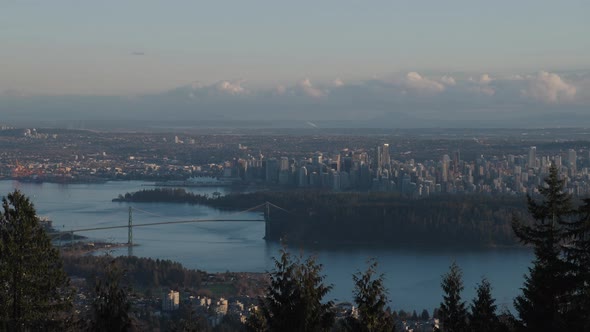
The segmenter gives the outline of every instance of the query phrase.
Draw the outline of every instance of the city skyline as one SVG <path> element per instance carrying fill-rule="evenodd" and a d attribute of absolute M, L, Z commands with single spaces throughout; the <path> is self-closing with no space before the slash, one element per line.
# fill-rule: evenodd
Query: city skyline
<path fill-rule="evenodd" d="M 355 331 L 359 330 L 450 331 L 590 331 L 590 38 L 590 2 L 580 0 L 416 1 L 394 0 L 209 1 L 107 0 L 91 2 L 71 0 L 0 0 L 0 188 L 3 193 L 0 220 L 0 324 L 6 330 L 235 331 Z"/>
<path fill-rule="evenodd" d="M 5 139 L 18 146 L 5 150 L 6 163 L 0 168 L 0 176 L 32 182 L 97 182 L 116 179 L 149 179 L 164 187 L 185 186 L 191 187 L 244 185 L 248 183 L 286 190 L 301 189 L 312 190 L 396 192 L 411 197 L 427 197 L 433 194 L 474 194 L 517 195 L 532 194 L 547 174 L 551 165 L 555 165 L 565 181 L 564 188 L 567 192 L 578 197 L 590 193 L 590 150 L 584 140 L 562 140 L 560 134 L 584 134 L 583 130 L 549 130 L 524 132 L 527 140 L 522 140 L 523 132 L 493 130 L 485 134 L 481 132 L 472 141 L 465 130 L 458 130 L 453 140 L 434 140 L 435 131 L 424 130 L 413 133 L 413 139 L 405 140 L 396 135 L 380 135 L 368 134 L 353 137 L 325 135 L 323 141 L 314 140 L 313 136 L 299 135 L 274 136 L 272 142 L 265 141 L 264 135 L 232 135 L 228 136 L 154 133 L 95 133 L 82 131 L 21 129 L 5 128 Z M 44 155 L 22 155 L 22 140 L 32 145 L 41 145 L 49 152 Z M 94 143 L 62 151 L 61 144 L 71 141 L 74 137 L 86 142 L 91 136 Z M 133 148 L 121 151 L 115 147 L 114 142 L 123 142 Z M 95 145 L 102 146 L 103 150 L 97 152 Z"/>

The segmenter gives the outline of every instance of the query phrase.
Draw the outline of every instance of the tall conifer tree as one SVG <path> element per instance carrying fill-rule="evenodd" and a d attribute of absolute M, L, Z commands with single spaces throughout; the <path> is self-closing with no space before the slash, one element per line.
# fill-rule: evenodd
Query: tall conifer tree
<path fill-rule="evenodd" d="M 353 330 L 358 331 L 384 332 L 394 330 L 394 323 L 392 315 L 387 312 L 386 308 L 389 301 L 387 297 L 387 290 L 384 285 L 384 274 L 375 276 L 377 268 L 377 263 L 374 259 L 369 261 L 369 268 L 363 273 L 359 272 L 353 275 L 353 279 L 355 287 L 353 293 L 355 302 L 358 308 L 358 318 L 353 318 L 349 320 Z"/>
<path fill-rule="evenodd" d="M 63 310 L 71 304 L 71 293 L 68 287 L 68 279 L 63 269 L 58 250 L 52 246 L 51 241 L 40 223 L 33 205 L 28 198 L 16 190 L 2 199 L 2 211 L 0 211 L 0 321 L 4 323 L 4 327 L 9 331 L 52 329 L 57 328 L 63 321 Z"/>
<path fill-rule="evenodd" d="M 462 332 L 467 331 L 467 311 L 465 307 L 465 303 L 461 298 L 461 293 L 464 288 L 462 278 L 462 274 L 461 270 L 457 264 L 453 262 L 448 273 L 443 276 L 443 280 L 441 284 L 444 292 L 443 301 L 440 306 L 439 314 L 442 325 L 442 330 L 446 332 Z"/>
<path fill-rule="evenodd" d="M 310 257 L 302 261 L 301 257 L 293 259 L 286 249 L 282 249 L 280 259 L 274 259 L 275 269 L 269 273 L 270 277 L 270 284 L 265 298 L 261 299 L 260 305 L 265 322 L 251 324 L 273 331 L 328 331 L 334 323 L 334 314 L 331 310 L 332 301 L 324 302 L 324 298 L 332 287 L 323 283 L 325 277 L 321 273 L 322 265 L 316 263 L 314 258 Z"/>
<path fill-rule="evenodd" d="M 93 310 L 93 316 L 88 329 L 90 331 L 128 331 L 131 327 L 131 319 L 129 312 L 131 307 L 128 298 L 127 289 L 121 285 L 122 273 L 117 266 L 113 259 L 108 266 L 104 277 L 100 280 L 98 280 L 95 289 L 95 296 L 92 304 Z"/>
<path fill-rule="evenodd" d="M 498 331 L 500 326 L 496 311 L 497 307 L 491 293 L 491 285 L 489 281 L 484 278 L 477 288 L 477 295 L 470 307 L 471 311 L 469 315 L 469 327 L 471 331 L 488 332 Z"/>
<path fill-rule="evenodd" d="M 564 235 L 561 225 L 567 222 L 573 211 L 570 195 L 564 192 L 564 181 L 559 179 L 557 166 L 551 165 L 549 175 L 538 189 L 541 197 L 538 201 L 527 195 L 528 206 L 529 212 L 534 220 L 531 224 L 515 218 L 513 222 L 513 228 L 518 238 L 525 244 L 532 245 L 534 249 L 535 259 L 524 282 L 523 294 L 515 299 L 514 304 L 520 318 L 520 322 L 525 330 L 536 331 L 560 331 L 566 327 L 565 313 L 568 306 L 567 290 L 568 286 L 565 280 L 567 269 L 561 255 Z"/>
<path fill-rule="evenodd" d="M 565 229 L 566 243 L 564 249 L 568 270 L 566 277 L 566 281 L 569 286 L 568 295 L 570 299 L 567 317 L 566 318 L 572 330 L 579 330 L 590 331 L 590 200 L 588 197 L 581 206 L 577 210 L 576 217 L 573 221 L 564 224 Z"/>

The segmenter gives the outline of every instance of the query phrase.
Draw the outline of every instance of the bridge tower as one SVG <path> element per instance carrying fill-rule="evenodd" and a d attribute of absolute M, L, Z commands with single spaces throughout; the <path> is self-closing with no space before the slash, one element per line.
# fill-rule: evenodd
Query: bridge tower
<path fill-rule="evenodd" d="M 264 239 L 266 239 L 270 238 L 270 203 L 267 201 L 265 204 L 264 218 L 265 222 L 265 234 Z"/>
<path fill-rule="evenodd" d="M 130 206 L 128 210 L 128 245 L 131 246 L 133 245 L 133 235 L 132 230 L 133 224 L 132 211 L 132 207 Z"/>

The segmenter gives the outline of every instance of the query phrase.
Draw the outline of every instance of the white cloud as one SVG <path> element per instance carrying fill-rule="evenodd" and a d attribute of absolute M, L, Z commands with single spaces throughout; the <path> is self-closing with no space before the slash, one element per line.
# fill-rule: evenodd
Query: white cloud
<path fill-rule="evenodd" d="M 239 95 L 247 93 L 247 90 L 243 87 L 240 85 L 244 82 L 242 81 L 232 81 L 234 82 L 226 81 L 219 81 L 215 86 L 217 91 L 222 93 L 226 93 L 232 95 Z"/>
<path fill-rule="evenodd" d="M 185 87 L 181 87 L 175 90 L 186 90 L 189 98 L 194 99 L 198 97 L 198 92 L 205 88 L 205 87 L 201 82 L 195 81 Z"/>
<path fill-rule="evenodd" d="M 239 96 L 249 94 L 248 90 L 242 86 L 243 80 L 230 81 L 224 80 L 210 85 L 206 85 L 197 81 L 187 85 L 169 91 L 169 93 L 175 94 L 182 97 L 188 97 L 192 99 L 199 100 L 210 97 Z"/>
<path fill-rule="evenodd" d="M 490 84 L 490 83 L 495 80 L 491 78 L 489 74 L 486 73 L 481 75 L 478 81 L 476 81 L 471 78 L 470 77 L 469 81 L 476 85 L 469 88 L 470 91 L 473 91 L 479 94 L 487 96 L 491 96 L 495 95 L 496 91 Z"/>
<path fill-rule="evenodd" d="M 576 105 L 590 105 L 590 72 L 584 76 L 579 73 L 560 74 L 545 72 L 530 75 L 515 73 L 499 74 L 487 73 L 470 76 L 463 73 L 428 76 L 423 76 L 417 72 L 382 75 L 382 78 L 345 82 L 339 78 L 318 82 L 306 78 L 292 84 L 278 85 L 271 87 L 261 87 L 250 89 L 240 80 L 226 80 L 204 85 L 198 82 L 170 91 L 169 97 L 185 98 L 189 95 L 195 102 L 206 101 L 213 101 L 217 103 L 231 102 L 245 98 L 253 104 L 259 103 L 264 106 L 268 98 L 273 98 L 273 103 L 284 101 L 287 104 L 307 103 L 306 99 L 316 99 L 319 105 L 347 105 L 352 101 L 360 108 L 383 107 L 389 103 L 397 105 L 432 102 L 447 105 L 456 104 L 459 108 L 462 105 L 485 104 L 491 107 L 495 105 L 525 105 L 538 102 L 553 104 L 574 101 Z"/>
<path fill-rule="evenodd" d="M 558 75 L 554 73 L 550 73 L 545 71 L 541 71 L 535 76 L 529 78 L 527 87 L 520 91 L 522 95 L 537 101 L 548 103 L 556 103 L 570 101 L 575 97 L 577 91 L 574 85 L 566 82 Z"/>
<path fill-rule="evenodd" d="M 332 85 L 335 87 L 339 87 L 344 85 L 344 82 L 339 78 L 337 78 L 332 81 Z"/>
<path fill-rule="evenodd" d="M 456 80 L 451 76 L 450 76 L 444 75 L 446 76 L 442 76 L 440 80 L 441 82 L 447 85 L 453 86 L 456 85 Z"/>
<path fill-rule="evenodd" d="M 489 84 L 493 79 L 487 74 L 483 74 L 480 76 L 479 83 L 482 84 Z"/>
<path fill-rule="evenodd" d="M 140 116 L 169 117 L 173 114 L 182 119 L 193 116 L 192 120 L 210 119 L 245 120 L 244 115 L 248 113 L 248 120 L 280 121 L 281 125 L 296 120 L 300 123 L 321 121 L 354 120 L 364 126 L 474 125 L 479 126 L 548 126 L 560 119 L 559 125 L 590 125 L 590 118 L 586 115 L 590 102 L 590 71 L 580 72 L 570 71 L 566 73 L 539 72 L 527 75 L 522 73 L 445 73 L 429 76 L 421 76 L 418 72 L 383 74 L 379 78 L 343 82 L 339 79 L 320 81 L 305 79 L 282 85 L 267 86 L 254 84 L 247 85 L 241 81 L 225 80 L 204 84 L 198 83 L 188 84 L 162 93 L 142 95 L 135 98 L 101 97 L 104 105 L 94 104 L 96 98 L 79 105 L 96 105 L 96 109 L 111 109 L 114 115 L 129 113 L 128 118 Z M 65 105 L 71 105 L 71 114 L 77 114 L 78 104 L 85 97 L 53 97 L 47 100 L 42 96 L 34 96 L 30 99 L 6 97 L 6 93 L 0 97 L 4 105 L 3 110 L 19 109 L 31 106 L 31 115 L 40 109 L 50 111 Z M 569 116 L 563 116 L 563 123 L 559 117 L 560 112 Z M 22 116 L 15 111 L 14 119 Z M 532 114 L 551 115 L 533 117 Z M 326 122 L 318 122 L 322 128 Z"/>
<path fill-rule="evenodd" d="M 410 72 L 406 75 L 404 83 L 406 87 L 412 89 L 426 92 L 435 93 L 441 92 L 445 89 L 444 85 L 440 83 L 423 77 L 416 72 Z"/>
<path fill-rule="evenodd" d="M 321 89 L 315 88 L 311 82 L 308 78 L 307 78 L 299 82 L 298 82 L 297 86 L 304 94 L 310 97 L 317 98 L 322 97 L 326 95 L 326 92 L 322 91 Z"/>

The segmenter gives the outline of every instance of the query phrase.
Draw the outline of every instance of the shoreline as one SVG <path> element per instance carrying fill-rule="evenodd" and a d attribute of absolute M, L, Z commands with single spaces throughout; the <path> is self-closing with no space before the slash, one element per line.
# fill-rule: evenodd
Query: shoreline
<path fill-rule="evenodd" d="M 113 250 L 128 247 L 126 248 L 131 248 L 138 245 L 130 245 L 126 243 L 115 243 L 103 241 L 94 241 L 90 242 L 77 242 L 71 245 L 68 244 L 57 247 L 61 250 L 62 254 L 74 256 L 81 256 L 92 255 L 96 253 L 102 251 L 106 251 L 108 255 L 108 250 Z"/>

